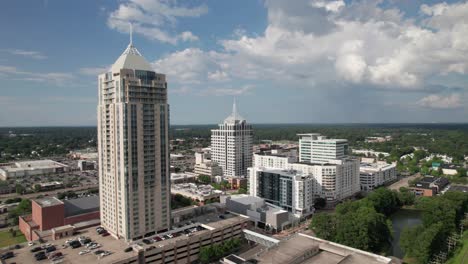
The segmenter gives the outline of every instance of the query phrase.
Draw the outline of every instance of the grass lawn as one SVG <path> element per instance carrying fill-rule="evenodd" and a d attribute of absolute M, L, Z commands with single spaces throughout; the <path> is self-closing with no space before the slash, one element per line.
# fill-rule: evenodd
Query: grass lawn
<path fill-rule="evenodd" d="M 20 243 L 26 242 L 26 239 L 22 233 L 18 230 L 17 229 L 16 236 L 14 237 L 12 237 L 10 232 L 7 230 L 5 230 L 0 232 L 0 248 L 6 247 L 7 246 L 14 245 Z"/>
<path fill-rule="evenodd" d="M 457 264 L 468 263 L 468 231 L 466 231 L 464 232 L 463 241 L 463 246 L 462 248 L 458 248 L 454 254 L 454 256 L 447 261 L 446 264 Z"/>

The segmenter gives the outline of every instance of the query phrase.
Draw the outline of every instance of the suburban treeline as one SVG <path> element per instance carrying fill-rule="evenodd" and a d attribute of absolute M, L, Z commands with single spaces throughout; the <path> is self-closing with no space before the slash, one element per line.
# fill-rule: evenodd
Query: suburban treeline
<path fill-rule="evenodd" d="M 276 141 L 281 140 L 298 141 L 297 133 L 320 133 L 329 137 L 348 139 L 351 147 L 371 149 L 390 153 L 393 160 L 397 160 L 401 155 L 410 153 L 414 151 L 413 147 L 423 147 L 430 153 L 445 154 L 451 156 L 457 161 L 461 161 L 468 153 L 468 124 L 393 124 L 389 125 L 379 124 L 354 124 L 344 125 L 322 124 L 254 124 L 254 139 L 256 143 L 266 140 Z M 34 157 L 33 152 L 37 152 L 41 157 L 66 154 L 71 150 L 96 146 L 96 127 L 35 127 L 31 128 L 0 128 L 0 161 L 5 162 L 10 160 L 30 158 Z M 216 128 L 216 125 L 191 125 L 185 126 L 173 125 L 170 131 L 171 139 L 180 138 L 189 141 L 200 140 L 207 147 L 211 134 L 211 129 Z M 371 143 L 365 142 L 365 138 L 371 136 L 392 136 L 392 140 L 380 143 Z"/>
<path fill-rule="evenodd" d="M 29 159 L 54 156 L 67 154 L 71 150 L 81 149 L 91 147 L 96 147 L 96 127 L 47 127 L 25 128 L 0 128 L 0 162 L 7 162 L 13 160 Z"/>
<path fill-rule="evenodd" d="M 448 192 L 441 196 L 431 197 L 423 197 L 416 200 L 415 207 L 422 211 L 422 224 L 411 228 L 404 229 L 401 235 L 400 243 L 405 252 L 407 257 L 414 258 L 417 263 L 428 263 L 433 256 L 441 252 L 447 252 L 447 241 L 448 237 L 459 233 L 461 225 L 466 225 L 465 213 L 468 213 L 468 193 L 458 192 Z M 465 230 L 468 226 L 464 226 Z"/>
<path fill-rule="evenodd" d="M 408 189 L 402 187 L 400 191 L 393 191 L 383 188 L 379 188 L 361 200 L 344 202 L 338 205 L 334 213 L 319 213 L 314 216 L 310 224 L 310 229 L 314 231 L 318 237 L 345 245 L 364 250 L 379 253 L 384 251 L 388 248 L 393 232 L 389 216 L 404 205 L 410 205 L 414 203 L 415 197 Z"/>

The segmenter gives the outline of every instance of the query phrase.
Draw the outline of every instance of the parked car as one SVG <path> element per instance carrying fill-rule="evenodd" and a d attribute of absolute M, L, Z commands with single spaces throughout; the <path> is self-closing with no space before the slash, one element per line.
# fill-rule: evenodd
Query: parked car
<path fill-rule="evenodd" d="M 30 247 L 34 245 L 34 242 L 30 241 L 32 242 L 28 242 L 28 246 L 30 246 Z"/>
<path fill-rule="evenodd" d="M 11 258 L 15 257 L 14 256 L 14 253 L 10 251 L 11 252 L 7 252 L 2 255 L 1 255 L 0 259 L 5 260 Z"/>
<path fill-rule="evenodd" d="M 40 247 L 35 247 L 31 249 L 30 252 L 34 253 L 39 251 L 43 249 Z"/>
<path fill-rule="evenodd" d="M 47 247 L 45 252 L 48 253 L 52 252 L 56 250 L 56 247 L 54 246 L 49 246 L 51 247 Z"/>
<path fill-rule="evenodd" d="M 106 251 L 101 250 L 97 250 L 93 253 L 96 255 L 98 255 L 105 252 Z"/>
<path fill-rule="evenodd" d="M 52 253 L 49 257 L 49 259 L 53 259 L 58 257 L 62 257 L 64 255 L 60 252 L 54 252 L 56 253 Z"/>
<path fill-rule="evenodd" d="M 88 250 L 84 250 L 82 252 L 81 250 L 78 254 L 80 255 L 84 255 L 89 253 L 90 252 L 92 251 Z"/>
<path fill-rule="evenodd" d="M 132 247 L 127 247 L 129 248 L 124 249 L 124 252 L 131 252 L 133 250 Z"/>
<path fill-rule="evenodd" d="M 149 239 L 143 239 L 142 242 L 148 245 L 152 243 Z"/>

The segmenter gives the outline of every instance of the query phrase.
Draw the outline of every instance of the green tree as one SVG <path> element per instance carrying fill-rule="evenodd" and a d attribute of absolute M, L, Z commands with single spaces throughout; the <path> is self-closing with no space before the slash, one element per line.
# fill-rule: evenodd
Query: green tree
<path fill-rule="evenodd" d="M 211 177 L 207 175 L 199 175 L 198 180 L 198 181 L 202 183 L 207 184 L 211 183 Z"/>
<path fill-rule="evenodd" d="M 41 190 L 41 185 L 39 184 L 35 184 L 34 187 L 35 192 L 40 192 Z"/>
<path fill-rule="evenodd" d="M 26 191 L 25 187 L 20 184 L 16 184 L 15 188 L 16 192 L 16 193 L 20 194 L 24 194 Z"/>
<path fill-rule="evenodd" d="M 313 230 L 317 236 L 323 239 L 330 240 L 334 240 L 336 236 L 336 220 L 334 215 L 327 213 L 319 213 L 314 215 L 309 226 L 309 229 Z"/>
<path fill-rule="evenodd" d="M 457 176 L 460 177 L 467 177 L 467 169 L 466 169 L 462 167 L 460 168 L 458 168 L 457 171 Z"/>
<path fill-rule="evenodd" d="M 400 187 L 398 195 L 398 199 L 401 205 L 413 205 L 415 201 L 415 194 L 405 187 Z"/>
<path fill-rule="evenodd" d="M 397 192 L 389 190 L 389 189 L 381 187 L 370 193 L 367 198 L 373 205 L 376 211 L 383 214 L 387 215 L 387 216 L 391 214 L 396 211 L 399 207 L 398 195 Z"/>
<path fill-rule="evenodd" d="M 241 188 L 243 187 L 239 188 L 237 193 L 240 194 L 246 194 L 247 193 L 247 189 L 245 188 Z"/>

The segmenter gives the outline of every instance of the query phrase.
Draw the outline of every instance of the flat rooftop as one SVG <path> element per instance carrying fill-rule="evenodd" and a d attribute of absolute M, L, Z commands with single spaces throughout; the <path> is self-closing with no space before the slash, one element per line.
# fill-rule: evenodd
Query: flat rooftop
<path fill-rule="evenodd" d="M 65 217 L 66 217 L 87 213 L 92 212 L 99 211 L 99 196 L 95 195 L 91 196 L 73 199 L 67 200 L 62 201 L 65 205 Z"/>
<path fill-rule="evenodd" d="M 360 164 L 360 171 L 369 171 L 373 172 L 385 169 L 396 167 L 396 164 L 390 164 L 378 162 L 372 163 L 368 163 L 364 162 Z"/>
<path fill-rule="evenodd" d="M 277 246 L 260 254 L 256 259 L 260 263 L 291 263 L 294 261 L 300 261 L 295 263 L 312 264 L 365 264 L 376 264 L 391 263 L 391 259 L 386 257 L 352 248 L 306 235 L 302 234 L 299 234 L 289 239 L 281 241 Z M 301 260 L 301 256 L 310 252 L 317 251 L 315 255 Z"/>
<path fill-rule="evenodd" d="M 42 207 L 46 207 L 58 205 L 63 204 L 63 202 L 57 198 L 55 197 L 43 197 L 45 198 L 35 199 L 33 200 L 40 205 Z"/>
<path fill-rule="evenodd" d="M 46 243 L 50 243 L 57 246 L 57 252 L 61 252 L 64 256 L 62 263 L 67 264 L 100 263 L 113 263 L 135 257 L 138 255 L 136 251 L 124 252 L 125 249 L 131 246 L 142 248 L 144 250 L 150 250 L 150 247 L 161 248 L 174 245 L 178 241 L 190 239 L 194 237 L 208 233 L 212 229 L 222 228 L 234 223 L 241 221 L 248 221 L 244 217 L 228 214 L 224 215 L 225 219 L 220 219 L 218 214 L 211 214 L 197 217 L 191 220 L 196 222 L 194 224 L 188 225 L 163 233 L 156 235 L 160 236 L 169 233 L 179 232 L 185 229 L 199 226 L 208 228 L 195 232 L 191 238 L 184 235 L 146 245 L 139 240 L 131 242 L 116 239 L 111 236 L 103 237 L 97 234 L 94 227 L 87 228 L 79 231 L 75 236 L 62 238 L 64 239 L 46 241 Z M 92 252 L 84 255 L 77 254 L 87 248 L 83 247 L 75 249 L 69 248 L 63 248 L 65 241 L 71 238 L 76 238 L 82 236 L 88 237 L 94 242 L 101 244 L 100 250 L 106 250 L 111 252 L 112 254 L 101 259 Z M 35 263 L 34 254 L 30 252 L 31 247 L 26 246 L 18 250 L 13 250 L 16 257 L 6 260 L 6 263 Z M 37 241 L 34 246 L 38 246 Z M 46 260 L 44 263 L 48 263 Z"/>
<path fill-rule="evenodd" d="M 264 202 L 264 199 L 258 197 L 252 196 L 245 194 L 241 194 L 237 195 L 233 195 L 231 196 L 231 200 L 242 204 L 247 205 L 255 203 Z"/>
<path fill-rule="evenodd" d="M 7 165 L 1 166 L 0 168 L 8 172 L 12 172 L 16 171 L 27 170 L 42 169 L 55 168 L 68 167 L 67 165 L 51 160 L 36 160 L 34 161 L 26 161 L 11 163 Z"/>

